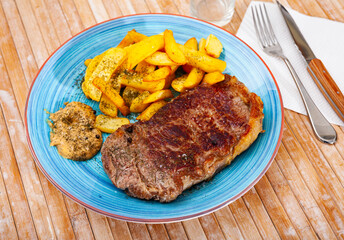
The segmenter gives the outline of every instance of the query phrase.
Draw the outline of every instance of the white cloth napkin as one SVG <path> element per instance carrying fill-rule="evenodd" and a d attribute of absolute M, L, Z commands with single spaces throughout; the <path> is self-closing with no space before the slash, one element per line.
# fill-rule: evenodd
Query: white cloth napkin
<path fill-rule="evenodd" d="M 294 19 L 305 38 L 315 54 L 317 58 L 321 59 L 327 69 L 343 93 L 344 93 L 344 23 L 337 22 L 321 18 L 306 16 L 288 8 L 287 9 Z M 286 57 L 288 57 L 311 97 L 324 116 L 332 123 L 344 126 L 344 122 L 339 118 L 326 100 L 309 74 L 306 69 L 307 64 L 294 42 L 277 4 L 267 3 L 263 3 L 265 4 L 276 36 L 283 50 Z M 283 61 L 265 54 L 262 50 L 257 39 L 253 21 L 251 7 L 256 4 L 263 4 L 256 2 L 251 2 L 247 10 L 237 34 L 237 36 L 248 44 L 262 57 L 273 73 L 279 86 L 283 99 L 284 107 L 303 114 L 307 114 L 300 95 L 291 75 Z"/>

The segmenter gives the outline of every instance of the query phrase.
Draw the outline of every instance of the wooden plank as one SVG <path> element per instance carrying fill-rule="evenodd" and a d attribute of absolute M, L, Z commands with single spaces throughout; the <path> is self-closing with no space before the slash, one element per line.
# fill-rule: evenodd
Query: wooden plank
<path fill-rule="evenodd" d="M 93 231 L 95 239 L 102 239 L 107 240 L 114 239 L 108 222 L 106 217 L 90 210 L 86 209 L 87 215 Z"/>
<path fill-rule="evenodd" d="M 73 1 L 74 0 L 60 0 L 60 4 L 63 12 L 72 35 L 74 35 L 78 33 L 84 29 L 81 19 L 79 15 L 76 7 Z"/>
<path fill-rule="evenodd" d="M 280 239 L 280 237 L 266 210 L 255 189 L 256 188 L 253 188 L 245 194 L 242 198 L 244 201 L 261 235 L 263 239 Z"/>
<path fill-rule="evenodd" d="M 85 29 L 86 28 L 91 27 L 92 25 L 96 24 L 96 21 L 92 11 L 89 5 L 88 0 L 74 0 L 75 5 L 77 9 L 79 15 Z"/>
<path fill-rule="evenodd" d="M 266 175 L 276 194 L 283 207 L 296 230 L 301 239 L 314 239 L 317 237 L 310 223 L 301 208 L 299 204 L 287 182 L 278 166 L 276 162 L 273 162 L 266 174 Z"/>
<path fill-rule="evenodd" d="M 278 232 L 282 239 L 299 239 L 299 237 L 283 208 L 271 186 L 266 176 L 263 176 L 260 181 L 256 184 L 255 188 L 258 193 L 268 212 Z"/>
<path fill-rule="evenodd" d="M 107 11 L 109 17 L 112 18 L 118 17 L 123 15 L 116 1 L 108 0 L 103 0 L 104 5 Z"/>
<path fill-rule="evenodd" d="M 208 239 L 212 239 L 216 240 L 225 239 L 221 229 L 216 219 L 215 215 L 211 213 L 211 214 L 206 215 L 199 218 L 200 223 L 207 238 Z"/>
<path fill-rule="evenodd" d="M 127 222 L 119 220 L 108 218 L 108 221 L 113 235 L 115 240 L 130 240 L 132 239 L 131 236 L 128 226 Z"/>
<path fill-rule="evenodd" d="M 231 211 L 230 211 L 229 207 L 224 207 L 214 212 L 214 213 L 220 226 L 223 233 L 226 239 L 231 239 L 235 240 L 244 239 L 236 222 Z"/>
<path fill-rule="evenodd" d="M 301 175 L 303 179 L 315 200 L 317 204 L 320 208 L 334 232 L 338 238 L 338 234 L 344 227 L 344 219 L 338 207 L 327 191 L 323 183 L 320 179 L 316 171 L 296 138 L 289 127 L 289 124 L 286 124 L 284 133 L 282 141 L 286 149 L 293 161 L 298 171 Z M 307 204 L 312 199 L 308 198 L 303 204 Z M 305 193 L 300 193 L 299 197 L 302 197 L 302 194 L 307 194 L 306 190 Z M 290 185 L 290 178 L 288 178 L 289 183 Z M 294 186 L 294 191 L 297 190 Z M 308 207 L 307 210 L 311 210 Z"/>
<path fill-rule="evenodd" d="M 140 13 L 148 13 L 149 11 L 148 6 L 147 8 L 146 2 L 138 0 L 117 0 L 118 5 L 120 8 L 122 13 L 125 15 Z"/>
<path fill-rule="evenodd" d="M 137 223 L 128 222 L 128 227 L 129 227 L 132 238 L 132 239 L 143 240 L 150 240 L 151 238 L 148 231 L 146 226 L 145 224 Z"/>
<path fill-rule="evenodd" d="M 148 230 L 151 238 L 153 240 L 158 240 L 169 239 L 169 237 L 164 225 L 165 224 L 146 224 Z"/>
<path fill-rule="evenodd" d="M 232 203 L 228 206 L 232 213 L 237 223 L 244 238 L 245 239 L 262 239 L 262 238 L 250 214 L 242 198 L 239 198 L 239 199 Z"/>
<path fill-rule="evenodd" d="M 88 0 L 89 4 L 90 7 L 97 22 L 102 22 L 109 19 L 109 17 L 102 1 L 103 0 Z"/>
<path fill-rule="evenodd" d="M 86 240 L 90 239 L 90 240 L 94 239 L 94 237 L 90 224 L 88 217 L 86 213 L 85 209 L 75 202 L 66 197 L 65 198 L 65 202 L 71 222 L 75 235 L 76 239 Z"/>
<path fill-rule="evenodd" d="M 200 223 L 198 219 L 196 218 L 197 219 L 193 219 L 185 221 L 182 222 L 183 225 L 186 233 L 189 239 L 201 240 L 202 239 L 207 239 L 205 234 Z"/>
<path fill-rule="evenodd" d="M 180 14 L 185 15 L 190 15 L 188 16 L 192 15 L 190 13 L 190 0 L 174 0 L 174 2 Z"/>
<path fill-rule="evenodd" d="M 174 222 L 176 223 L 171 223 L 165 224 L 166 229 L 171 240 L 184 240 L 188 239 L 183 227 L 182 223 L 180 222 Z"/>

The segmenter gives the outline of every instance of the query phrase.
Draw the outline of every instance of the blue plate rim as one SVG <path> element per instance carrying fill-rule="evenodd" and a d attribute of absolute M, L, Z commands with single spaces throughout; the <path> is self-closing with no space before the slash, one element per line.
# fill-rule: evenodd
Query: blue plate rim
<path fill-rule="evenodd" d="M 26 136 L 31 154 L 36 164 L 47 179 L 60 191 L 66 196 L 82 206 L 96 212 L 111 218 L 132 222 L 143 223 L 168 223 L 188 220 L 211 213 L 224 207 L 238 199 L 250 190 L 264 175 L 271 165 L 277 153 L 281 143 L 284 126 L 284 110 L 282 96 L 276 80 L 270 69 L 260 55 L 245 42 L 243 40 L 227 30 L 209 22 L 189 16 L 169 13 L 141 13 L 137 14 L 125 15 L 103 21 L 87 28 L 68 39 L 62 44 L 48 57 L 40 68 L 31 84 L 26 100 L 24 120 Z M 55 53 L 67 43 L 80 34 L 99 25 L 119 19 L 136 16 L 153 16 L 151 15 L 171 16 L 175 16 L 183 18 L 191 19 L 205 23 L 224 31 L 236 38 L 248 47 L 261 61 L 269 72 L 275 84 L 279 97 L 281 108 L 281 127 L 278 140 L 274 151 L 269 161 L 266 166 L 256 179 L 252 181 L 252 183 L 235 196 L 212 208 L 190 215 L 179 217 L 156 219 L 150 219 L 126 217 L 106 212 L 90 205 L 82 201 L 75 197 L 55 182 L 45 170 L 41 164 L 33 148 L 29 134 L 27 118 L 28 104 L 32 89 L 38 76 L 46 64 Z"/>

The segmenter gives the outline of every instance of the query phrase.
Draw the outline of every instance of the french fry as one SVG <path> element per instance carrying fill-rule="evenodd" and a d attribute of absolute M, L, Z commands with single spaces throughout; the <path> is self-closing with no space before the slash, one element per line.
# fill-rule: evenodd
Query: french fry
<path fill-rule="evenodd" d="M 184 87 L 189 89 L 192 88 L 196 87 L 202 80 L 204 75 L 204 71 L 201 70 L 197 68 L 192 68 L 192 69 L 189 74 L 187 78 L 184 83 Z"/>
<path fill-rule="evenodd" d="M 167 66 L 160 68 L 149 74 L 145 76 L 144 75 L 143 81 L 146 82 L 153 82 L 158 81 L 164 79 L 168 76 L 169 76 L 171 72 L 171 68 Z"/>
<path fill-rule="evenodd" d="M 163 89 L 165 90 L 160 90 L 149 95 L 143 102 L 145 104 L 147 104 L 155 102 L 168 98 L 172 98 L 173 96 L 172 91 L 168 89 Z"/>
<path fill-rule="evenodd" d="M 112 88 L 111 84 L 108 83 L 104 80 L 100 78 L 96 78 L 93 80 L 93 84 L 104 94 L 113 102 L 120 111 L 124 117 L 130 113 L 129 109 L 125 104 L 125 102 L 118 92 L 113 88 Z"/>
<path fill-rule="evenodd" d="M 84 93 L 87 98 L 90 98 L 90 93 L 89 95 L 90 89 L 94 88 L 98 89 L 92 84 L 92 81 L 90 81 L 90 77 L 91 77 L 94 71 L 104 55 L 105 55 L 105 52 L 101 54 L 96 56 L 92 59 L 91 60 L 86 70 L 85 75 L 84 81 L 82 84 L 82 89 Z"/>
<path fill-rule="evenodd" d="M 137 89 L 151 91 L 149 92 L 154 92 L 160 90 L 162 90 L 165 86 L 165 79 L 153 82 L 143 82 L 143 75 L 135 72 L 131 72 L 125 71 L 124 72 L 118 75 L 117 77 L 122 85 L 129 86 Z"/>
<path fill-rule="evenodd" d="M 188 39 L 184 44 L 185 47 L 195 50 L 197 50 L 198 46 L 197 41 L 195 37 Z"/>
<path fill-rule="evenodd" d="M 98 115 L 96 118 L 95 124 L 94 126 L 102 132 L 111 133 L 115 132 L 116 130 L 122 126 L 130 123 L 128 119 L 126 118 L 114 118 L 103 115 Z"/>
<path fill-rule="evenodd" d="M 124 90 L 122 95 L 124 100 L 126 104 L 126 105 L 130 107 L 131 104 L 134 99 L 140 95 L 143 91 L 144 90 L 140 90 L 129 86 L 126 86 Z"/>
<path fill-rule="evenodd" d="M 187 48 L 186 47 L 182 45 L 178 45 L 184 54 L 187 60 L 187 64 L 192 65 L 190 66 L 196 67 L 206 72 L 213 72 L 218 71 L 222 72 L 225 70 L 226 66 L 226 62 L 209 56 L 199 51 L 197 51 Z"/>
<path fill-rule="evenodd" d="M 171 85 L 174 90 L 178 92 L 184 92 L 186 89 L 184 85 L 185 82 L 187 78 L 188 74 L 185 74 L 181 76 L 182 77 L 177 78 L 172 81 Z"/>
<path fill-rule="evenodd" d="M 158 51 L 153 54 L 145 59 L 146 62 L 152 64 L 152 65 L 167 66 L 172 66 L 177 65 L 176 63 L 171 60 L 167 54 L 167 53 Z"/>
<path fill-rule="evenodd" d="M 130 108 L 130 112 L 141 112 L 145 110 L 149 105 L 150 104 L 145 104 L 143 103 L 146 98 L 150 95 L 149 91 L 144 91 L 137 97 L 132 101 Z"/>
<path fill-rule="evenodd" d="M 175 73 L 176 71 L 179 67 L 179 65 L 175 65 L 170 67 L 171 68 L 171 72 L 165 79 L 165 85 L 163 89 L 167 89 L 171 87 L 172 80 L 176 79 L 175 78 Z"/>
<path fill-rule="evenodd" d="M 173 32 L 170 30 L 166 29 L 164 32 L 165 46 L 165 50 L 167 54 L 171 59 L 174 62 L 181 65 L 186 64 L 186 59 L 183 53 L 179 48 L 173 36 Z"/>
<path fill-rule="evenodd" d="M 87 68 L 88 66 L 92 60 L 93 59 L 87 59 L 84 61 L 84 64 Z"/>
<path fill-rule="evenodd" d="M 163 100 L 161 100 L 153 103 L 142 112 L 136 119 L 139 120 L 143 121 L 147 121 L 161 108 L 167 104 L 167 102 Z"/>
<path fill-rule="evenodd" d="M 117 47 L 119 48 L 123 48 L 131 45 L 132 44 L 139 42 L 146 38 L 147 38 L 147 36 L 143 34 L 136 32 L 136 30 L 134 29 L 133 29 L 127 33 L 127 34 L 118 45 Z"/>
<path fill-rule="evenodd" d="M 205 75 L 203 79 L 203 82 L 201 83 L 207 83 L 211 85 L 215 84 L 224 80 L 225 78 L 224 74 L 223 74 L 220 72 L 214 72 L 206 74 Z"/>
<path fill-rule="evenodd" d="M 199 51 L 203 53 L 207 53 L 205 49 L 206 41 L 206 40 L 207 39 L 201 38 L 199 42 L 199 48 L 198 46 Z"/>
<path fill-rule="evenodd" d="M 207 38 L 206 40 L 205 49 L 208 55 L 212 56 L 213 57 L 217 58 L 219 57 L 221 53 L 223 48 L 222 44 L 217 37 L 212 34 L 210 34 Z"/>
<path fill-rule="evenodd" d="M 147 74 L 149 74 L 155 71 L 156 66 L 150 64 L 145 61 L 140 61 L 142 62 L 138 63 L 135 69 L 135 71 L 136 71 L 140 73 Z"/>
<path fill-rule="evenodd" d="M 148 37 L 139 42 L 132 45 L 124 49 L 127 51 L 127 56 L 126 69 L 130 70 L 134 68 L 137 64 L 157 51 L 164 48 L 165 43 L 164 42 L 164 37 L 160 35 L 155 35 Z"/>
<path fill-rule="evenodd" d="M 117 108 L 115 104 L 104 94 L 103 94 L 100 101 L 99 106 L 101 112 L 102 112 L 106 115 L 112 117 L 117 117 Z"/>
<path fill-rule="evenodd" d="M 126 57 L 126 51 L 120 48 L 112 48 L 108 50 L 107 50 L 89 79 L 89 82 L 94 82 L 92 81 L 96 78 L 101 78 L 104 82 L 108 82 L 113 74 L 121 64 L 122 64 Z M 99 89 L 91 87 L 90 88 L 91 84 L 89 86 L 89 95 L 91 99 L 96 101 L 100 101 L 101 95 L 101 91 L 99 91 Z"/>

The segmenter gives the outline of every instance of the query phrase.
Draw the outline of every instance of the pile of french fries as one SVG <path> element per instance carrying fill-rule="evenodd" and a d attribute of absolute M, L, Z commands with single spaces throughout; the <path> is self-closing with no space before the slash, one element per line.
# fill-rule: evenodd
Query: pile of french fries
<path fill-rule="evenodd" d="M 87 67 L 82 89 L 86 97 L 99 102 L 100 110 L 106 115 L 97 115 L 95 126 L 103 132 L 111 133 L 115 131 L 121 126 L 129 123 L 129 119 L 116 117 L 119 110 L 125 116 L 132 112 L 141 114 L 136 118 L 141 121 L 147 121 L 162 107 L 167 104 L 166 99 L 173 97 L 170 87 L 179 92 L 183 92 L 199 85 L 203 81 L 211 85 L 224 80 L 223 72 L 226 67 L 226 62 L 218 59 L 222 51 L 223 47 L 220 41 L 214 35 L 210 34 L 207 39 L 202 38 L 198 43 L 196 38 L 191 38 L 183 45 L 176 42 L 172 30 L 166 30 L 159 35 L 147 36 L 134 30 L 129 31 L 117 47 L 111 48 L 92 59 L 88 59 L 84 62 Z M 176 79 L 175 73 L 180 66 L 186 73 Z"/>

